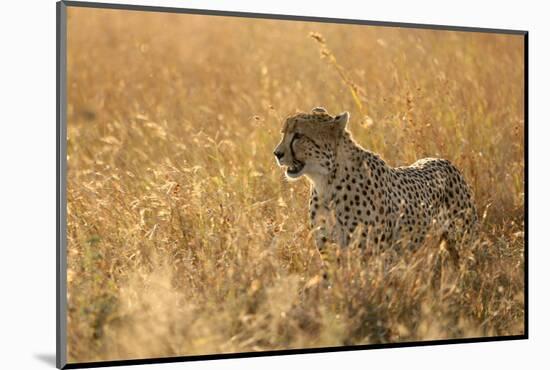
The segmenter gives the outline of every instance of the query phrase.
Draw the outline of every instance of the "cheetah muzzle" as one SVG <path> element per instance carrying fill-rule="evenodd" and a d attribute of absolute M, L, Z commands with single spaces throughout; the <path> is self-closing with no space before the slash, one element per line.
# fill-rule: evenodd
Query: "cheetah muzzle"
<path fill-rule="evenodd" d="M 300 176 L 302 171 L 304 168 L 305 164 L 297 160 L 294 160 L 292 165 L 287 168 L 286 172 L 287 176 L 291 177 L 296 178 Z"/>

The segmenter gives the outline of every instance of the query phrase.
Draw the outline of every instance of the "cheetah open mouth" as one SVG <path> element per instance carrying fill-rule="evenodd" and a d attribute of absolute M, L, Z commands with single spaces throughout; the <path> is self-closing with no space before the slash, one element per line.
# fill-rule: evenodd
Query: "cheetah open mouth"
<path fill-rule="evenodd" d="M 292 165 L 288 167 L 286 172 L 289 177 L 297 177 L 303 169 L 305 165 L 305 164 L 297 160 L 294 160 L 293 165 Z"/>

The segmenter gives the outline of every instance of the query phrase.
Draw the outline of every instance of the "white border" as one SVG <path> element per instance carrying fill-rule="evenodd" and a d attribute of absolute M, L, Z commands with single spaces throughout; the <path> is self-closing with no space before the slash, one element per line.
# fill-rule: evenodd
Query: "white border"
<path fill-rule="evenodd" d="M 2 368 L 53 368 L 53 355 L 55 351 L 55 35 L 55 0 L 50 0 L 7 1 L 3 7 L 0 34 L 2 38 L 2 122 L 2 175 L 1 187 L 2 201 L 1 224 L 2 268 L 0 268 L 2 289 L 1 321 L 3 345 Z M 143 369 L 225 369 L 258 368 L 277 369 L 288 367 L 331 369 L 344 367 L 354 369 L 374 368 L 439 369 L 490 368 L 509 369 L 545 367 L 548 363 L 546 354 L 550 329 L 548 314 L 550 310 L 547 284 L 549 280 L 547 264 L 550 248 L 545 233 L 549 205 L 548 166 L 544 149 L 547 145 L 549 126 L 547 109 L 549 97 L 550 29 L 544 2 L 526 1 L 521 2 L 465 0 L 454 2 L 430 1 L 398 1 L 366 2 L 343 0 L 337 2 L 273 0 L 258 2 L 242 0 L 224 1 L 131 0 L 133 4 L 346 18 L 494 28 L 527 29 L 530 33 L 530 224 L 530 341 L 521 341 L 471 344 L 260 358 L 139 366 Z"/>

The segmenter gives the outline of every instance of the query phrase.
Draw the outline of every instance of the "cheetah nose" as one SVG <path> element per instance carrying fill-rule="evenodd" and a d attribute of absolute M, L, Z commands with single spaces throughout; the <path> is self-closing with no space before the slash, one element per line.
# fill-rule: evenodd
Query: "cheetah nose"
<path fill-rule="evenodd" d="M 275 151 L 274 154 L 276 157 L 276 158 L 280 160 L 284 155 L 284 153 L 279 151 Z"/>

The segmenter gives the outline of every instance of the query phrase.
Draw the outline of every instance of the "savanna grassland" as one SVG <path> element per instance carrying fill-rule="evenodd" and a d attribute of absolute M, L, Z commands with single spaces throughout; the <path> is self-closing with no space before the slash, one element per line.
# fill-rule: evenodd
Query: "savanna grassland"
<path fill-rule="evenodd" d="M 524 334 L 524 139 L 523 40 L 521 36 L 138 12 L 68 8 L 68 172 L 67 176 L 68 244 L 68 359 L 72 362 L 300 348 Z M 392 249 L 364 253 L 330 247 L 324 268 L 307 223 L 308 181 L 287 182 L 272 155 L 285 115 L 323 105 L 332 113 L 351 111 L 349 128 L 360 145 L 379 154 L 392 166 L 407 165 L 423 157 L 444 157 L 454 162 L 472 186 L 481 222 L 480 241 L 462 248 L 458 268 L 451 264 L 447 250 L 430 239 L 423 248 L 398 255 Z M 329 271 L 329 280 L 320 278 L 325 268 Z"/>

